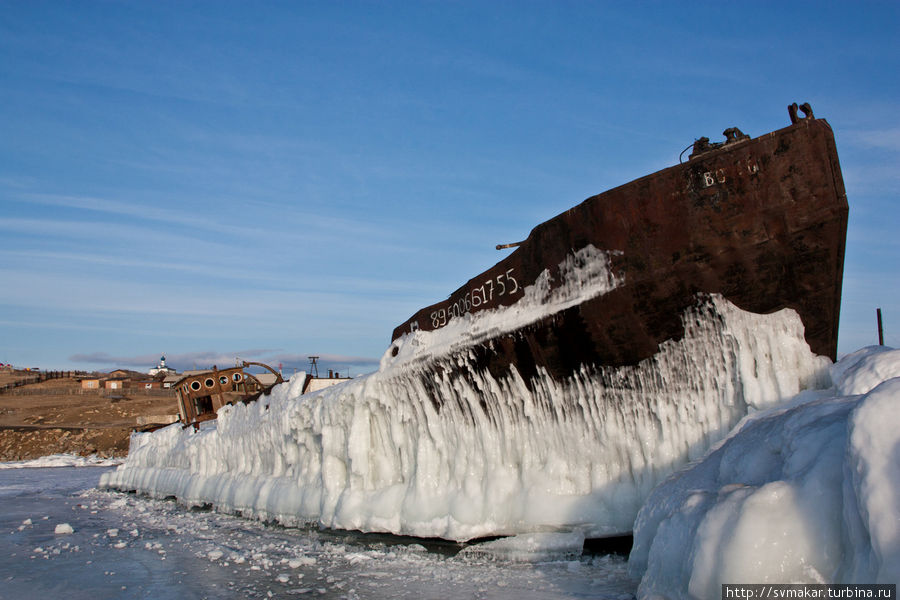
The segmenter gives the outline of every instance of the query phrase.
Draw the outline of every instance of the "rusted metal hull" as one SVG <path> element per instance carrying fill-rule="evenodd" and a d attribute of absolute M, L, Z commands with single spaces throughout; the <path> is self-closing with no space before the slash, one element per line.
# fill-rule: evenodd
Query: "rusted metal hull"
<path fill-rule="evenodd" d="M 214 365 L 212 370 L 187 373 L 175 382 L 173 388 L 179 408 L 179 419 L 185 427 L 217 418 L 217 411 L 224 406 L 242 402 L 247 403 L 258 399 L 261 394 L 269 394 L 273 385 L 284 382 L 280 373 L 264 363 L 243 361 L 240 366 L 220 370 Z M 257 377 L 243 369 L 251 366 L 263 367 L 275 376 L 275 383 L 268 385 L 262 384 Z"/>
<path fill-rule="evenodd" d="M 719 294 L 743 310 L 764 315 L 788 307 L 798 312 L 805 328 L 805 338 L 813 352 L 835 359 L 836 355 L 848 206 L 831 128 L 825 120 L 810 117 L 757 138 L 738 140 L 593 197 L 537 227 L 511 254 L 455 291 L 447 300 L 422 309 L 394 330 L 393 341 L 412 331 L 439 329 L 465 313 L 512 306 L 522 298 L 524 289 L 548 269 L 552 286 L 560 284 L 560 266 L 578 250 L 590 245 L 611 252 L 612 268 L 623 282 L 610 292 L 592 297 L 471 348 L 481 366 L 499 376 L 513 365 L 524 378 L 540 367 L 555 379 L 565 378 L 585 364 L 617 367 L 635 364 L 654 355 L 665 340 L 680 340 L 684 334 L 682 316 L 702 295 Z"/>

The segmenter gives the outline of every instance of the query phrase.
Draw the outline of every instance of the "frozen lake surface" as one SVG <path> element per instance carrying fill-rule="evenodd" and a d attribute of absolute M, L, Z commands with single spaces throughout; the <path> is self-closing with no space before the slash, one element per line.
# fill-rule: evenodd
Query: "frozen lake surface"
<path fill-rule="evenodd" d="M 175 502 L 95 489 L 102 473 L 110 467 L 0 469 L 0 598 L 158 598 L 386 598 L 445 599 L 449 598 L 544 599 L 581 598 L 633 599 L 638 583 L 627 576 L 625 557 L 612 555 L 582 556 L 548 552 L 530 555 L 519 546 L 506 556 L 501 548 L 490 554 L 450 543 L 428 542 L 391 536 L 281 527 L 208 511 L 187 510 Z"/>

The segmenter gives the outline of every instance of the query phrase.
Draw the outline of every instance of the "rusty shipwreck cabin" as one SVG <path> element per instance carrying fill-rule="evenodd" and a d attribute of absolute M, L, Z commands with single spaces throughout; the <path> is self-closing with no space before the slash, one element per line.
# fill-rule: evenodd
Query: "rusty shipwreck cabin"
<path fill-rule="evenodd" d="M 267 394 L 276 384 L 285 382 L 280 373 L 264 363 L 250 362 L 244 361 L 241 366 L 220 370 L 214 366 L 212 370 L 186 372 L 170 384 L 177 398 L 180 421 L 184 427 L 191 425 L 197 426 L 204 421 L 215 419 L 219 408 L 238 402 L 250 402 L 255 400 L 262 394 Z M 342 377 L 336 372 L 329 370 L 327 378 L 309 374 L 305 376 L 301 394 L 311 393 L 350 380 L 350 377 Z M 268 369 L 268 373 L 253 374 L 244 371 L 244 367 L 255 365 Z"/>
<path fill-rule="evenodd" d="M 269 366 L 261 363 L 244 363 L 240 366 L 220 370 L 214 366 L 212 370 L 187 372 L 172 385 L 177 399 L 180 420 L 184 426 L 197 425 L 201 422 L 214 419 L 219 408 L 238 402 L 247 402 L 257 399 L 261 393 L 267 393 L 275 384 L 283 382 L 281 375 Z M 245 372 L 244 368 L 253 364 L 267 368 L 272 373 L 256 375 Z"/>

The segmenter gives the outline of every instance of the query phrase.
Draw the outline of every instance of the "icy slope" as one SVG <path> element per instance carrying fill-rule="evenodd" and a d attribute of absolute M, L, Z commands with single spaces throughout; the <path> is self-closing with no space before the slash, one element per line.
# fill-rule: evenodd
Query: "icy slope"
<path fill-rule="evenodd" d="M 589 537 L 630 532 L 638 510 L 654 486 L 683 464 L 699 457 L 750 411 L 774 405 L 809 387 L 828 385 L 827 360 L 810 354 L 797 313 L 789 310 L 766 316 L 744 313 L 719 297 L 705 297 L 684 314 L 685 338 L 661 344 L 658 354 L 630 368 L 585 367 L 567 380 L 556 381 L 542 373 L 527 382 L 515 371 L 498 379 L 477 367 L 466 345 L 527 324 L 587 296 L 605 293 L 623 282 L 608 270 L 608 255 L 589 246 L 561 266 L 562 285 L 552 290 L 540 277 L 514 306 L 457 318 L 441 330 L 408 335 L 386 353 L 378 372 L 309 396 L 300 396 L 301 376 L 255 404 L 225 407 L 216 421 L 197 432 L 176 425 L 150 434 L 134 435 L 127 462 L 104 478 L 102 486 L 138 491 L 285 523 L 312 522 L 331 527 L 463 540 L 482 536 L 552 530 L 577 530 Z"/>
<path fill-rule="evenodd" d="M 690 598 L 720 597 L 722 583 L 896 583 L 900 577 L 900 351 L 873 346 L 841 359 L 832 369 L 835 387 L 825 392 L 804 392 L 787 408 L 773 409 L 750 417 L 700 463 L 666 481 L 656 489 L 642 509 L 635 524 L 635 545 L 628 565 L 633 576 L 643 576 L 639 597 Z"/>

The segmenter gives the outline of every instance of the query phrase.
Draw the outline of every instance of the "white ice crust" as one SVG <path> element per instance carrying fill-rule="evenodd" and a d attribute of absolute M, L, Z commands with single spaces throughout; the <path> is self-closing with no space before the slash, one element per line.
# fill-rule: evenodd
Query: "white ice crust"
<path fill-rule="evenodd" d="M 778 404 L 807 388 L 828 387 L 828 360 L 810 353 L 799 317 L 790 309 L 766 316 L 743 312 L 718 296 L 709 298 L 684 314 L 684 338 L 662 343 L 657 354 L 635 366 L 616 368 L 586 366 L 563 382 L 541 373 L 527 382 L 515 370 L 500 378 L 477 368 L 468 345 L 528 323 L 623 283 L 609 271 L 608 253 L 588 247 L 560 266 L 561 284 L 551 291 L 545 274 L 511 307 L 456 318 L 442 330 L 404 335 L 395 354 L 390 347 L 377 373 L 301 397 L 302 374 L 254 404 L 225 407 L 198 431 L 177 424 L 152 433 L 134 434 L 126 463 L 102 478 L 101 486 L 144 493 L 288 524 L 315 523 L 328 527 L 463 540 L 492 535 L 576 530 L 588 538 L 630 532 L 637 512 L 655 486 L 688 461 L 698 459 L 748 413 Z"/>
<path fill-rule="evenodd" d="M 4 462 L 0 462 L 0 469 L 39 468 L 60 467 L 115 466 L 121 464 L 121 459 L 113 458 L 102 458 L 95 455 L 85 456 L 87 457 L 70 454 L 54 454 L 35 459 L 19 461 Z"/>
<path fill-rule="evenodd" d="M 900 350 L 872 346 L 845 357 L 831 368 L 834 386 L 826 391 L 804 392 L 786 405 L 752 414 L 699 463 L 680 472 L 655 489 L 636 520 L 634 546 L 628 567 L 633 577 L 642 577 L 639 598 L 719 598 L 724 583 L 895 583 L 900 579 Z"/>

